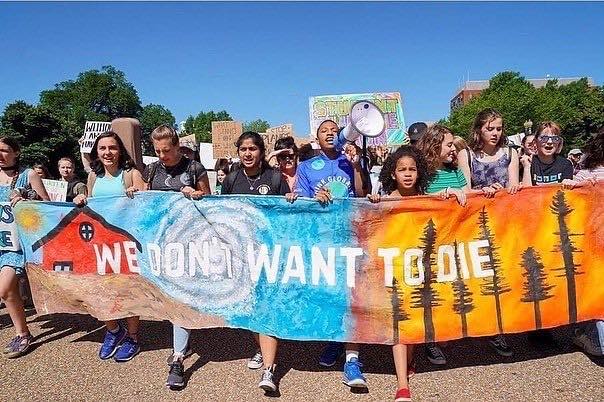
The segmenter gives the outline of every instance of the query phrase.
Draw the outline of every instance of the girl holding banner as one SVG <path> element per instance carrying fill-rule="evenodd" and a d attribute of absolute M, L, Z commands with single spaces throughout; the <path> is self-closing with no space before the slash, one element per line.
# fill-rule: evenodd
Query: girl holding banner
<path fill-rule="evenodd" d="M 210 194 L 209 181 L 205 167 L 201 163 L 182 154 L 178 135 L 174 129 L 167 125 L 160 125 L 152 131 L 151 138 L 155 152 L 159 159 L 146 167 L 143 176 L 149 190 L 180 192 L 187 198 L 199 199 L 204 195 Z M 172 389 L 178 389 L 184 387 L 184 359 L 192 353 L 189 343 L 191 330 L 173 324 L 173 354 L 168 358 L 169 370 L 166 386 Z"/>
<path fill-rule="evenodd" d="M 11 207 L 20 201 L 27 198 L 48 200 L 49 198 L 40 178 L 32 169 L 23 169 L 19 167 L 20 146 L 16 140 L 6 137 L 0 137 L 0 199 L 5 203 L 2 207 L 0 242 L 0 298 L 4 300 L 11 319 L 15 327 L 16 335 L 3 350 L 3 354 L 9 358 L 14 358 L 24 355 L 30 347 L 33 338 L 28 328 L 22 299 L 19 292 L 17 275 L 24 273 L 25 261 L 23 252 L 20 248 L 17 233 L 12 227 L 14 223 L 14 216 Z M 38 196 L 33 196 L 35 192 Z"/>
<path fill-rule="evenodd" d="M 287 195 L 290 200 L 289 186 L 280 171 L 271 168 L 265 158 L 266 153 L 265 144 L 262 138 L 258 133 L 249 131 L 241 134 L 236 143 L 238 155 L 241 162 L 241 168 L 230 173 L 225 179 L 222 186 L 222 194 L 275 195 Z M 263 368 L 259 387 L 267 392 L 274 392 L 277 388 L 274 379 L 275 362 L 278 345 L 278 340 L 271 336 L 263 334 L 254 334 L 255 338 L 259 345 L 260 349 L 248 362 L 248 368 L 253 369 Z"/>
<path fill-rule="evenodd" d="M 132 198 L 135 192 L 145 190 L 145 184 L 139 171 L 134 168 L 135 164 L 125 148 L 120 138 L 115 132 L 107 131 L 97 137 L 90 155 L 91 159 L 91 170 L 88 177 L 87 184 L 91 197 L 127 195 Z M 106 321 L 105 325 L 107 329 L 103 343 L 99 351 L 99 358 L 105 360 L 113 357 L 116 362 L 123 362 L 131 360 L 141 350 L 138 342 L 139 316 L 126 317 L 126 329 L 116 320 Z M 72 202 L 81 207 L 87 203 L 87 196 L 83 194 L 78 194 Z"/>

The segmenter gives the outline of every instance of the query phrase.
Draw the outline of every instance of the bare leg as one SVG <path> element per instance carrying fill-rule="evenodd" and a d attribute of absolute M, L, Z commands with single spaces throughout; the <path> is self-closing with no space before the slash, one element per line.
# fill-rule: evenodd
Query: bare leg
<path fill-rule="evenodd" d="M 397 378 L 397 383 L 398 389 L 405 388 L 409 388 L 408 377 L 408 365 L 410 365 L 412 359 L 413 345 L 397 344 L 392 346 L 392 348 Z"/>
<path fill-rule="evenodd" d="M 4 300 L 5 304 L 15 328 L 17 335 L 25 336 L 29 334 L 29 330 L 26 321 L 25 312 L 23 306 L 23 301 L 20 295 L 18 285 L 18 281 L 15 270 L 11 267 L 5 266 L 0 271 L 0 297 Z"/>
<path fill-rule="evenodd" d="M 108 330 L 114 332 L 117 330 L 119 325 L 117 320 L 111 320 L 109 321 L 105 321 L 104 323 L 107 329 Z"/>
<path fill-rule="evenodd" d="M 267 335 L 259 334 L 259 342 L 260 348 L 263 358 L 264 368 L 273 369 L 275 364 L 276 353 L 277 353 L 278 342 L 277 338 L 272 337 Z"/>
<path fill-rule="evenodd" d="M 127 330 L 129 335 L 134 341 L 138 342 L 138 332 L 140 324 L 140 317 L 138 316 L 132 316 L 134 317 L 129 317 L 125 319 L 127 326 Z"/>

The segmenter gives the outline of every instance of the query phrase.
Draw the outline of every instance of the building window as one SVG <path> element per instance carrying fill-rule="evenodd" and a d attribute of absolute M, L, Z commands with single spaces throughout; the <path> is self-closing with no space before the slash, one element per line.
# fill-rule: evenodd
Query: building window
<path fill-rule="evenodd" d="M 94 235 L 94 226 L 89 222 L 84 222 L 80 224 L 79 229 L 79 234 L 82 239 L 87 242 L 91 241 Z"/>
<path fill-rule="evenodd" d="M 63 272 L 72 272 L 73 270 L 73 263 L 70 261 L 55 261 L 53 265 L 53 269 L 54 271 Z"/>

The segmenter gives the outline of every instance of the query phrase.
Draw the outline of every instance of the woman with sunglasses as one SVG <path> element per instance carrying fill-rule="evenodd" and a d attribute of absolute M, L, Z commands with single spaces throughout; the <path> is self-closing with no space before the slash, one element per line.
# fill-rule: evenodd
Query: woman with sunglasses
<path fill-rule="evenodd" d="M 547 121 L 540 124 L 535 133 L 535 140 L 537 144 L 537 152 L 533 157 L 531 162 L 523 161 L 524 165 L 525 171 L 530 169 L 530 178 L 525 174 L 523 179 L 525 185 L 542 185 L 554 183 L 562 183 L 563 185 L 571 181 L 573 177 L 573 167 L 571 162 L 560 155 L 563 144 L 563 139 L 561 136 L 561 127 L 556 123 L 551 121 Z"/>

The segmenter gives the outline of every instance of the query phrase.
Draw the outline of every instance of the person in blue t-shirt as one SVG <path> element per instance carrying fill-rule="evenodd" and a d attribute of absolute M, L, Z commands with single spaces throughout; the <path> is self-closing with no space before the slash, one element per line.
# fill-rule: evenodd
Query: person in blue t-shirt
<path fill-rule="evenodd" d="M 297 171 L 297 177 L 294 191 L 297 196 L 315 198 L 322 203 L 327 203 L 335 197 L 364 197 L 366 192 L 363 185 L 362 168 L 358 156 L 351 161 L 336 148 L 339 129 L 336 123 L 331 120 L 325 120 L 318 126 L 317 137 L 321 150 L 320 154 L 300 164 Z"/>
<path fill-rule="evenodd" d="M 324 205 L 330 203 L 334 197 L 346 198 L 351 197 L 365 197 L 367 192 L 364 188 L 364 183 L 359 155 L 349 158 L 340 152 L 344 141 L 337 124 L 331 120 L 325 120 L 318 126 L 317 137 L 321 150 L 320 154 L 301 163 L 298 167 L 293 197 L 288 197 L 288 201 L 293 202 L 297 196 L 312 197 Z M 361 388 L 367 388 L 367 382 L 362 373 L 359 358 L 359 344 L 345 344 L 330 341 L 322 353 L 318 364 L 325 367 L 333 366 L 345 350 L 346 361 L 344 368 L 344 383 L 350 387 Z"/>

